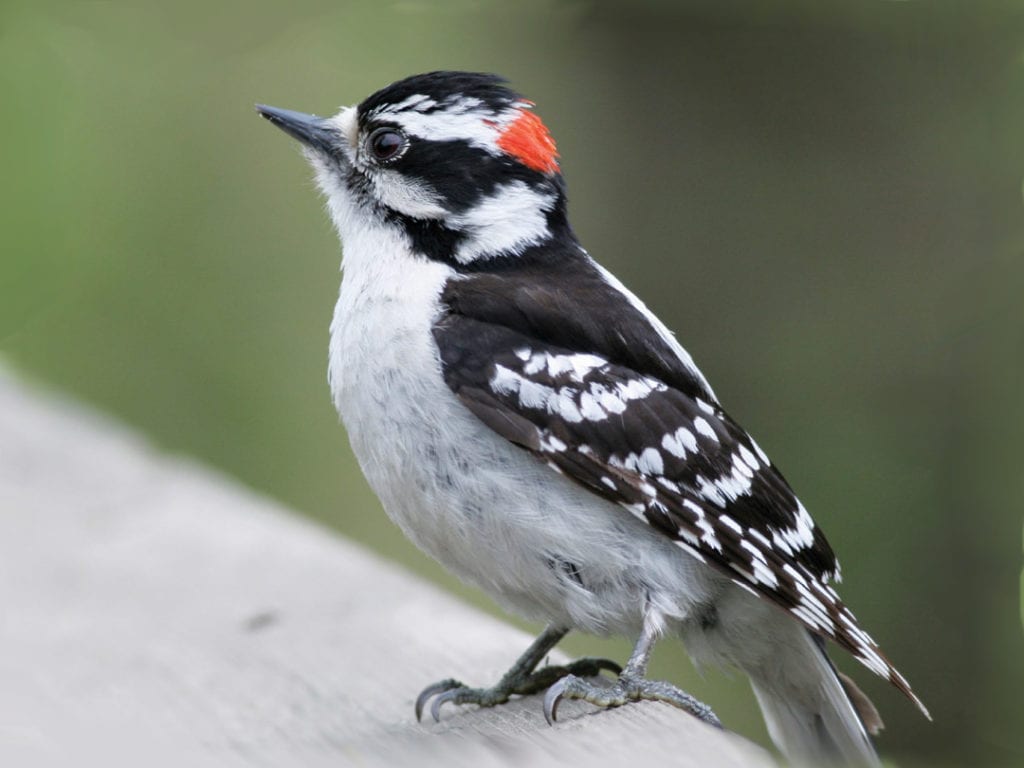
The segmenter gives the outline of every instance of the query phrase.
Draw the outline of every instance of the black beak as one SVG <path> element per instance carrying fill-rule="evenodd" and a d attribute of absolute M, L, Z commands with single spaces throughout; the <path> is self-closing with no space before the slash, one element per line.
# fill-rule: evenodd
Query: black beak
<path fill-rule="evenodd" d="M 261 115 L 282 130 L 309 147 L 333 154 L 337 152 L 340 137 L 338 131 L 326 120 L 317 116 L 258 104 L 255 110 Z"/>

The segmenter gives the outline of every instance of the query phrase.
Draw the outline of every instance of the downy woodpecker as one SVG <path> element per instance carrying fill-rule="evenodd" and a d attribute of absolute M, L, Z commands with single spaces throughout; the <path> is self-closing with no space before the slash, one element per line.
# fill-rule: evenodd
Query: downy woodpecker
<path fill-rule="evenodd" d="M 435 718 L 443 703 L 492 705 L 545 688 L 544 714 L 553 721 L 560 698 L 578 698 L 606 707 L 644 698 L 667 701 L 717 724 L 709 708 L 671 685 L 645 679 L 652 643 L 664 634 L 681 638 L 694 660 L 736 666 L 748 675 L 774 741 L 787 756 L 800 762 L 878 765 L 870 737 L 882 725 L 871 702 L 831 664 L 824 646 L 831 639 L 926 710 L 829 584 L 840 574 L 833 549 L 778 470 L 750 435 L 728 415 L 688 353 L 641 301 L 585 252 L 570 227 L 555 144 L 530 103 L 493 75 L 437 71 L 398 81 L 328 119 L 260 105 L 258 112 L 302 143 L 343 244 L 343 280 L 330 329 L 329 386 L 362 470 L 389 515 L 422 550 L 517 614 L 546 622 L 548 628 L 495 687 L 478 690 L 448 679 L 426 689 L 417 701 L 417 716 L 429 701 Z M 634 653 L 611 688 L 586 679 L 602 669 L 620 670 L 612 661 L 586 659 L 565 667 L 538 667 L 545 654 L 570 630 L 639 637 Z"/>

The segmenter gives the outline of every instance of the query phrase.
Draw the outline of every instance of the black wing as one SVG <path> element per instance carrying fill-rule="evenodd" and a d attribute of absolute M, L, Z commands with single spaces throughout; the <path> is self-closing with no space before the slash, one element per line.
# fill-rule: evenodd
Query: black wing
<path fill-rule="evenodd" d="M 695 557 L 720 569 L 741 587 L 772 600 L 818 634 L 830 637 L 917 702 L 907 683 L 862 629 L 827 581 L 837 575 L 837 562 L 827 541 L 781 475 L 749 435 L 720 408 L 699 372 L 656 333 L 640 308 L 610 285 L 603 301 L 578 301 L 578 278 L 574 277 L 573 295 L 555 279 L 541 282 L 519 274 L 488 274 L 452 280 L 443 294 L 445 311 L 433 327 L 446 382 L 463 403 L 490 428 L 595 493 L 618 504 L 674 540 Z M 601 319 L 586 307 L 599 307 Z"/>

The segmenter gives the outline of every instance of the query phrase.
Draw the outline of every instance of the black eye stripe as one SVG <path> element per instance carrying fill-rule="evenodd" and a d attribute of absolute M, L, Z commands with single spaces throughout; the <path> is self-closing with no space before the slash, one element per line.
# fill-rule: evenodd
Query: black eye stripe
<path fill-rule="evenodd" d="M 371 132 L 366 141 L 367 151 L 374 160 L 380 163 L 387 163 L 395 160 L 403 154 L 408 145 L 408 139 L 402 131 L 394 127 L 385 126 L 378 128 Z"/>

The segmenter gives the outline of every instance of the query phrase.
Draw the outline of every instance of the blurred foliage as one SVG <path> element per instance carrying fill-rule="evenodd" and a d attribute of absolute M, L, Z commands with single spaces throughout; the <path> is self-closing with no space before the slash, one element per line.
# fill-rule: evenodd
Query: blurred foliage
<path fill-rule="evenodd" d="M 417 553 L 386 520 L 354 464 L 325 388 L 326 330 L 338 284 L 338 246 L 297 149 L 252 112 L 254 101 L 325 114 L 401 76 L 438 67 L 501 71 L 534 100 L 560 143 L 576 227 L 584 243 L 676 329 L 730 409 L 781 465 L 844 559 L 846 599 L 916 686 L 936 718 L 929 724 L 884 684 L 853 668 L 888 721 L 880 747 L 903 765 L 1024 765 L 1024 647 L 1018 622 L 1019 529 L 1024 502 L 1022 377 L 1024 270 L 1024 17 L 1020 2 L 521 2 L 338 2 L 248 3 L 6 0 L 0 7 L 1 184 L 0 351 L 26 372 L 134 423 L 170 450 L 196 455 L 490 609 L 490 604 Z M 713 704 L 731 727 L 764 740 L 760 717 L 744 680 L 713 672 L 695 678 L 676 643 L 662 644 L 653 668 Z M 626 655 L 629 642 L 575 638 L 568 650 Z"/>

